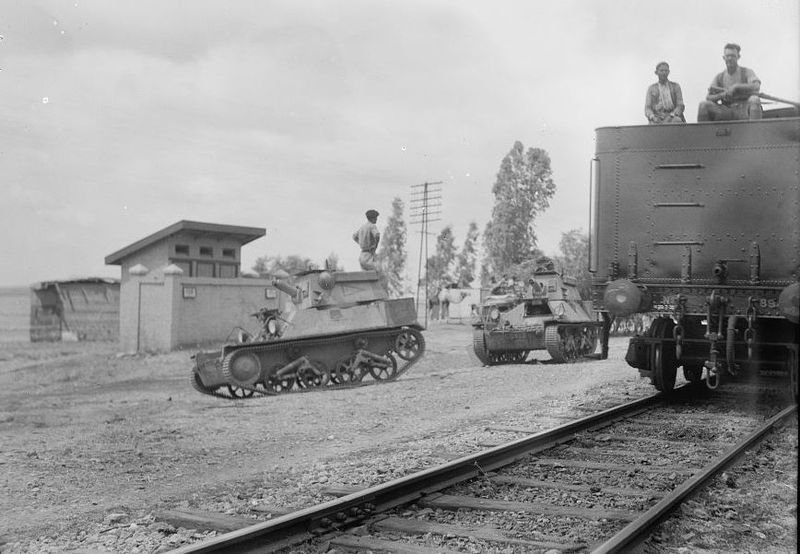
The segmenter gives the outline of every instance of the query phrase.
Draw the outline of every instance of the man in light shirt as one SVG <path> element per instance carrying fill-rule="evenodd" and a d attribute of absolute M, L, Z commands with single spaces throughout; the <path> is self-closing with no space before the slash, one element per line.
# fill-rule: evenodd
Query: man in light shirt
<path fill-rule="evenodd" d="M 668 80 L 670 69 L 667 62 L 659 62 L 656 67 L 655 73 L 658 77 L 658 81 L 648 87 L 645 106 L 645 114 L 649 124 L 684 123 L 684 106 L 680 84 Z"/>
<path fill-rule="evenodd" d="M 380 240 L 380 234 L 376 224 L 379 213 L 375 210 L 371 209 L 366 212 L 367 222 L 360 227 L 353 235 L 353 240 L 358 243 L 361 249 L 361 253 L 359 257 L 359 262 L 363 270 L 373 270 L 377 269 L 376 251 Z"/>
<path fill-rule="evenodd" d="M 753 70 L 738 65 L 741 47 L 736 44 L 730 43 L 725 45 L 723 57 L 727 69 L 715 76 L 711 83 L 706 100 L 701 102 L 698 109 L 697 121 L 754 120 L 761 119 L 762 111 L 759 94 L 761 82 Z"/>

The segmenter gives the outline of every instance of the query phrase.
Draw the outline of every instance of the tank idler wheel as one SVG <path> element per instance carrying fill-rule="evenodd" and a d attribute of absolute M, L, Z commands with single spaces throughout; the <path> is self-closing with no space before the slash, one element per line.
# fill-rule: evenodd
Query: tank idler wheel
<path fill-rule="evenodd" d="M 309 363 L 302 366 L 297 370 L 297 383 L 300 388 L 311 388 L 326 386 L 330 380 L 331 376 L 323 362 L 316 360 L 309 360 Z"/>
<path fill-rule="evenodd" d="M 384 355 L 388 362 L 389 363 L 383 364 L 377 361 L 373 361 L 369 368 L 369 373 L 375 380 L 380 381 L 390 380 L 396 376 L 397 372 L 397 362 L 393 354 L 390 352 Z"/>
<path fill-rule="evenodd" d="M 666 393 L 670 393 L 674 388 L 676 377 L 678 364 L 676 359 L 674 346 L 661 342 L 653 344 L 650 356 L 650 369 L 652 373 L 651 379 L 653 384 L 658 391 Z M 658 317 L 651 325 L 648 334 L 654 338 L 663 339 L 672 337 L 675 324 L 671 318 L 665 317 Z"/>
<path fill-rule="evenodd" d="M 491 365 L 491 355 L 487 347 L 484 332 L 482 329 L 473 329 L 473 349 L 480 362 L 485 365 Z"/>
<path fill-rule="evenodd" d="M 422 333 L 415 329 L 407 328 L 402 331 L 395 339 L 395 351 L 400 358 L 407 361 L 415 360 L 423 354 L 425 349 L 425 341 Z"/>

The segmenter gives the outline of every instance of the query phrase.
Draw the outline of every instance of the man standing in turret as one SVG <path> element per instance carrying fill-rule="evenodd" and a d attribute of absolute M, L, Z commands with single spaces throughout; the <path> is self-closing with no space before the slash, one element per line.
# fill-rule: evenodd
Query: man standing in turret
<path fill-rule="evenodd" d="M 353 235 L 353 240 L 360 245 L 361 251 L 359 258 L 360 265 L 363 270 L 377 270 L 376 251 L 381 237 L 376 224 L 379 213 L 375 209 L 371 209 L 366 212 L 367 222 L 360 227 Z"/>

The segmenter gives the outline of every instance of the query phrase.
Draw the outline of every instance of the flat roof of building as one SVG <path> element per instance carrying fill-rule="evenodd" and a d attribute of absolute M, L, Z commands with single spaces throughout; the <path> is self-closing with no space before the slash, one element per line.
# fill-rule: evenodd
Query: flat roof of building
<path fill-rule="evenodd" d="M 267 234 L 265 228 L 249 227 L 209 223 L 186 220 L 182 220 L 125 247 L 105 257 L 105 265 L 120 265 L 122 260 L 132 254 L 168 237 L 179 233 L 191 235 L 194 239 L 216 239 L 225 238 L 237 240 L 241 246 Z"/>

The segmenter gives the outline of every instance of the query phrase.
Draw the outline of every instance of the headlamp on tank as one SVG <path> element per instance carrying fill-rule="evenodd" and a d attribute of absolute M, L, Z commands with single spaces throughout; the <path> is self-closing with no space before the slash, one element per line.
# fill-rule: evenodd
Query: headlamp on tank
<path fill-rule="evenodd" d="M 278 336 L 278 325 L 276 317 L 272 317 L 267 320 L 266 325 L 266 329 L 269 334 L 273 336 Z"/>
<path fill-rule="evenodd" d="M 647 310 L 650 305 L 650 298 L 648 293 L 629 280 L 624 279 L 609 282 L 606 287 L 604 298 L 604 303 L 607 311 L 616 316 L 627 316 L 639 312 Z"/>
<path fill-rule="evenodd" d="M 494 307 L 495 308 L 492 308 L 489 314 L 489 316 L 490 320 L 494 321 L 498 321 L 500 316 L 500 312 L 498 308 Z"/>

